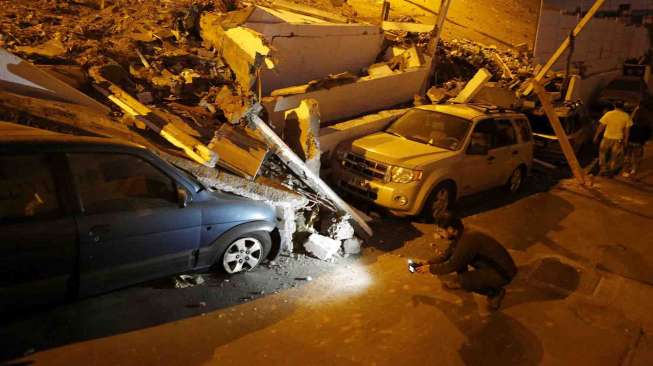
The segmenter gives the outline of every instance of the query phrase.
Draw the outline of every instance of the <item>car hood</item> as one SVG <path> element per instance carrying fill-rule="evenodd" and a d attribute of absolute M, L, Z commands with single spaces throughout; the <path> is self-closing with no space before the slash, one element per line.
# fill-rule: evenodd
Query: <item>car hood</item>
<path fill-rule="evenodd" d="M 353 141 L 351 145 L 351 151 L 358 154 L 375 161 L 408 168 L 417 168 L 431 162 L 449 157 L 455 154 L 455 152 L 445 149 L 426 144 L 413 141 L 383 132 L 379 132 Z"/>

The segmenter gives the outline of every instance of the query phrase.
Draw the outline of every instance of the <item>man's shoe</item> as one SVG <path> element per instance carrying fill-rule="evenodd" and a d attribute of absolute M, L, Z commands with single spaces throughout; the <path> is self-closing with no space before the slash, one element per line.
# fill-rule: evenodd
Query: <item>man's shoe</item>
<path fill-rule="evenodd" d="M 462 287 L 459 279 L 457 275 L 456 277 L 451 278 L 442 280 L 443 286 L 448 289 L 453 290 L 461 289 Z"/>
<path fill-rule="evenodd" d="M 490 309 L 495 311 L 499 309 L 501 305 L 502 301 L 505 296 L 505 289 L 501 288 L 498 293 L 494 296 L 490 297 L 490 296 L 487 297 L 488 305 Z"/>

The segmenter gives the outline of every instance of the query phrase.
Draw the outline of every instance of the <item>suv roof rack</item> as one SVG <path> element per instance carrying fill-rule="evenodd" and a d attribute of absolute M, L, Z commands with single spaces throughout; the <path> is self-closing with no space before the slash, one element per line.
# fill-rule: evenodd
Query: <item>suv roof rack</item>
<path fill-rule="evenodd" d="M 451 104 L 466 105 L 481 111 L 486 114 L 498 113 L 513 112 L 515 111 L 490 104 L 475 102 L 459 103 L 457 102 L 448 102 Z"/>

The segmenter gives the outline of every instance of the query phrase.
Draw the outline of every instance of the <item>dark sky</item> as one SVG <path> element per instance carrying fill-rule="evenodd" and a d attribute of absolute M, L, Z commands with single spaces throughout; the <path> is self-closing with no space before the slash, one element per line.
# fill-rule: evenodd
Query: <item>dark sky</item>
<path fill-rule="evenodd" d="M 604 4 L 601 9 L 604 10 L 609 10 L 616 9 L 619 4 L 624 4 L 628 3 L 632 4 L 632 9 L 653 9 L 653 0 L 606 0 Z M 579 6 L 581 6 L 584 10 L 590 7 L 594 4 L 594 0 L 544 0 L 545 4 L 549 4 L 558 7 L 562 9 L 573 9 Z"/>

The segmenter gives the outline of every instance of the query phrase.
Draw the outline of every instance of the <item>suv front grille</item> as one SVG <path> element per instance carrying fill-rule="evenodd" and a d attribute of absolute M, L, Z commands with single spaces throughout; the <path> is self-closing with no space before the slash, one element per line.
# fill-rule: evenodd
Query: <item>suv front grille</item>
<path fill-rule="evenodd" d="M 356 174 L 370 179 L 383 181 L 388 171 L 388 166 L 380 163 L 365 159 L 365 158 L 356 154 L 349 152 L 341 163 L 344 168 Z"/>

